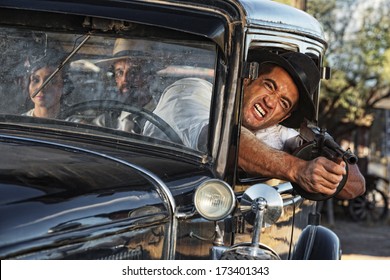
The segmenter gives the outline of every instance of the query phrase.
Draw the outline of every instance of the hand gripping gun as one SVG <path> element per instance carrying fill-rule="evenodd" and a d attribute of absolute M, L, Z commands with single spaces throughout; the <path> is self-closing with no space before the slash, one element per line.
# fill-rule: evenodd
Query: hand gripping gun
<path fill-rule="evenodd" d="M 331 196 L 318 193 L 309 193 L 296 184 L 293 184 L 296 191 L 304 197 L 313 200 L 323 200 L 331 198 L 341 191 L 345 184 L 348 176 L 348 164 L 356 164 L 358 160 L 357 156 L 348 150 L 345 150 L 336 143 L 331 135 L 327 133 L 325 129 L 320 128 L 311 124 L 303 123 L 300 128 L 299 143 L 299 147 L 294 151 L 294 155 L 305 160 L 311 160 L 319 156 L 323 156 L 333 161 L 338 162 L 342 160 L 346 162 L 346 169 L 347 173 L 343 178 L 338 187 L 336 192 Z"/>

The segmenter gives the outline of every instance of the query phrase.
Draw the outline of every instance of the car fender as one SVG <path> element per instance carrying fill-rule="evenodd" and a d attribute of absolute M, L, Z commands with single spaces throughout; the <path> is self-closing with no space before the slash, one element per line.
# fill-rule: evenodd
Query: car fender
<path fill-rule="evenodd" d="M 300 236 L 294 251 L 293 258 L 295 260 L 339 260 L 341 257 L 340 241 L 336 234 L 328 228 L 318 225 L 308 225 L 302 232 Z"/>

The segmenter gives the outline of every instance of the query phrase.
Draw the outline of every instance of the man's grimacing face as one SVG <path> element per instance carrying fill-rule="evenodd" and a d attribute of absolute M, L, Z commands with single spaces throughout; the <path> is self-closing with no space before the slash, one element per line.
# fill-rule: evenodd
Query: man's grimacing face
<path fill-rule="evenodd" d="M 253 131 L 254 131 L 272 126 L 281 122 L 285 119 L 290 116 L 292 111 L 299 100 L 299 94 L 298 89 L 290 75 L 282 68 L 278 66 L 275 66 L 270 73 L 261 74 L 256 80 L 245 80 L 244 84 L 243 117 L 243 126 Z"/>

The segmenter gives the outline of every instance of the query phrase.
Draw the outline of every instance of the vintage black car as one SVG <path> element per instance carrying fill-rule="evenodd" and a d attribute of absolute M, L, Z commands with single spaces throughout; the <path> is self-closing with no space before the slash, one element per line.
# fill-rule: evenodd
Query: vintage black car
<path fill-rule="evenodd" d="M 243 176 L 237 165 L 240 124 L 240 104 L 248 49 L 261 48 L 276 52 L 295 51 L 310 54 L 321 70 L 326 46 L 320 23 L 300 10 L 270 1 L 242 0 L 139 0 L 135 1 L 99 0 L 94 1 L 2 0 L 0 4 L 0 46 L 1 54 L 0 83 L 0 259 L 296 259 L 340 259 L 340 245 L 336 235 L 318 223 L 316 216 L 316 202 L 295 193 L 291 183 Z M 188 78 L 202 79 L 212 86 L 212 96 L 206 141 L 202 147 L 193 147 L 190 137 L 182 140 L 167 122 L 154 114 L 153 109 L 166 88 L 176 81 Z M 120 40 L 140 43 L 133 47 L 131 55 L 137 62 L 133 78 L 143 80 L 133 89 L 139 96 L 128 103 L 118 97 L 115 81 L 123 74 L 112 68 L 113 59 Z M 48 87 L 63 75 L 60 111 L 53 117 L 38 117 L 39 109 L 32 101 L 43 88 Z M 31 92 L 31 83 L 38 83 L 33 66 L 49 59 L 54 68 L 39 89 Z M 143 134 L 144 123 L 152 123 L 165 134 L 164 138 Z M 118 118 L 130 121 L 130 129 L 118 129 Z M 188 123 L 189 133 L 195 123 Z"/>

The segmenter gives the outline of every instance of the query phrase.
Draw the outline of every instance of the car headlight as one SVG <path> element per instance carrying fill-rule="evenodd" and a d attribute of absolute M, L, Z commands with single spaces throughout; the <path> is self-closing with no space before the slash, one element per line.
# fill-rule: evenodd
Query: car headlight
<path fill-rule="evenodd" d="M 194 201 L 195 206 L 200 215 L 209 220 L 219 220 L 224 218 L 229 215 L 232 211 L 235 205 L 235 198 L 234 193 L 232 189 L 229 185 L 222 181 L 216 179 L 212 179 L 204 182 L 199 186 L 195 192 Z"/>

